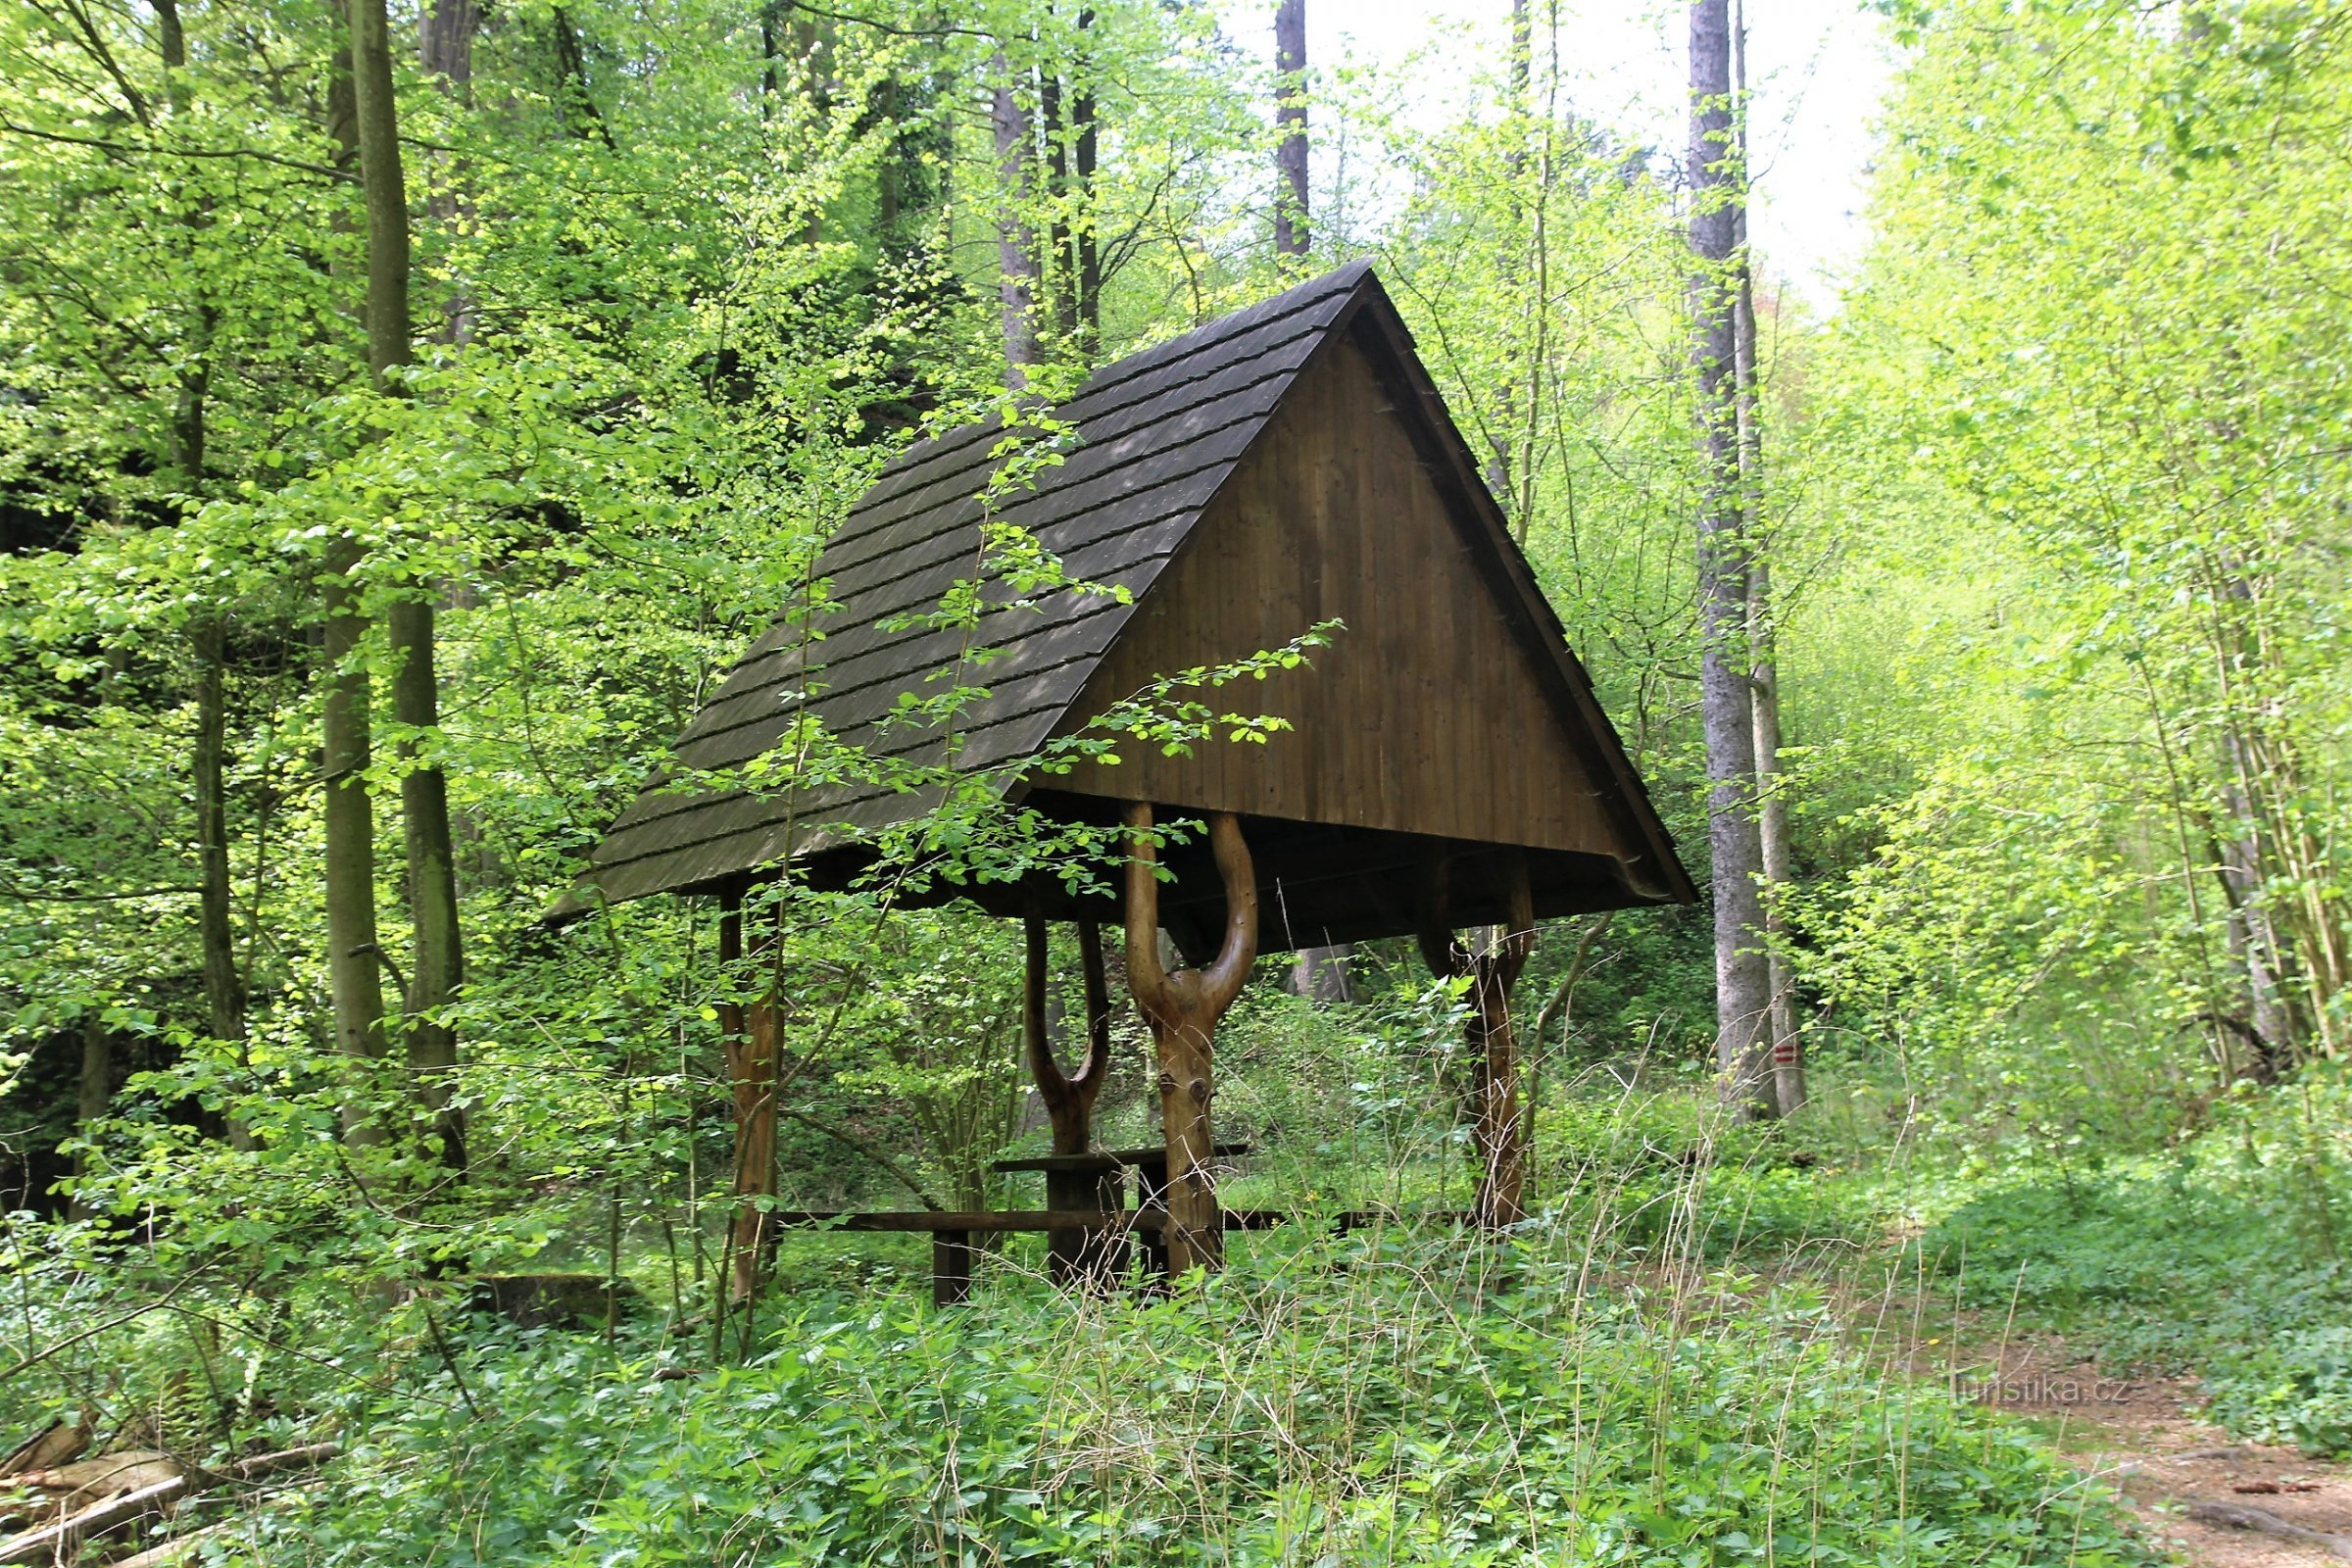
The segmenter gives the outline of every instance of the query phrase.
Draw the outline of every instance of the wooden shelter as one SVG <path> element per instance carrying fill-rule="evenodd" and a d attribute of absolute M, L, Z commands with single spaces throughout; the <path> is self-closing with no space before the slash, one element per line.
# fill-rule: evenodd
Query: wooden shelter
<path fill-rule="evenodd" d="M 1076 898 L 1055 881 L 943 889 L 1031 924 L 1030 1058 L 1055 1125 L 1056 1154 L 1086 1155 L 1092 1101 L 1105 1066 L 1098 921 L 1124 920 L 1129 983 L 1159 1046 L 1169 1249 L 1175 1264 L 1216 1260 L 1221 1227 L 1208 1169 L 1213 1030 L 1257 953 L 1413 934 L 1435 964 L 1476 976 L 1491 1069 L 1480 1141 L 1510 1198 L 1481 1206 L 1507 1219 L 1518 1201 L 1509 1157 L 1507 988 L 1537 918 L 1694 898 L 1689 878 L 1385 290 L 1358 263 L 1100 369 L 1052 417 L 1075 431 L 1060 460 L 1009 494 L 984 498 L 1003 460 L 994 420 L 918 443 L 882 472 L 814 568 L 833 596 L 815 624 L 782 615 L 737 663 L 677 744 L 689 767 L 723 770 L 767 753 L 807 714 L 837 738 L 896 758 L 982 772 L 1033 756 L 1165 673 L 1250 658 L 1336 620 L 1330 646 L 1235 701 L 1290 721 L 1264 745 L 1207 744 L 1174 757 L 1145 745 L 1046 777 L 1004 772 L 1003 798 L 1060 821 L 1146 826 L 1177 816 L 1207 819 L 1210 831 L 1158 850 L 1173 880 L 1154 882 L 1151 842 L 1133 838 L 1122 897 Z M 651 789 L 615 822 L 558 918 L 655 892 L 734 893 L 788 866 L 816 887 L 845 887 L 873 864 L 875 832 L 931 810 L 939 792 L 838 784 L 791 791 Z M 920 612 L 975 570 L 985 519 L 1025 529 L 1078 582 L 1123 586 L 1129 598 L 1069 589 L 1031 599 L 998 589 L 977 628 L 923 625 Z M 1065 1076 L 1041 1042 L 1045 920 L 1078 920 L 1090 960 L 1090 1064 Z M 982 687 L 948 727 L 886 723 L 906 695 Z M 775 1050 L 773 1020 L 748 1019 L 739 1077 L 753 1094 Z M 1514 935 L 1480 955 L 1451 942 L 1455 928 L 1499 923 Z M 1198 967 L 1160 972 L 1155 926 Z"/>

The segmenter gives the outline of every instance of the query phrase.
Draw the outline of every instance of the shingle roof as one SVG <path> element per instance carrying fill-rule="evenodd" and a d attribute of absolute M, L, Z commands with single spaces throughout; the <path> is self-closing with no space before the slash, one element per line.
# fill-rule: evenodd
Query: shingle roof
<path fill-rule="evenodd" d="M 919 442 L 882 471 L 814 565 L 834 597 L 813 643 L 803 621 L 782 613 L 735 666 L 678 742 L 679 760 L 693 769 L 720 769 L 749 761 L 774 747 L 804 710 L 840 741 L 911 761 L 937 760 L 944 740 L 937 727 L 880 726 L 906 694 L 983 686 L 986 694 L 957 714 L 958 765 L 976 769 L 1026 756 L 1041 747 L 1150 587 L 1274 414 L 1292 383 L 1369 280 L 1369 267 L 1359 262 L 1099 370 L 1053 416 L 1077 429 L 1080 444 L 996 512 L 1058 557 L 1072 581 L 1127 587 L 1134 600 L 1067 589 L 1023 604 L 1000 590 L 976 628 L 925 626 L 920 616 L 957 582 L 978 577 L 983 503 L 1003 426 L 993 419 Z M 593 903 L 701 886 L 772 865 L 845 833 L 905 820 L 930 808 L 929 794 L 848 783 L 783 795 L 743 790 L 648 791 L 620 816 L 592 857 L 589 884 L 556 911 L 559 918 Z"/>

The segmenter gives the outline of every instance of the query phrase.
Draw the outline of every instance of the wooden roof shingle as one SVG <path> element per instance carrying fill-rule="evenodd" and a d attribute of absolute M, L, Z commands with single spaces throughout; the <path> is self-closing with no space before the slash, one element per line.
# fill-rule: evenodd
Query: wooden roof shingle
<path fill-rule="evenodd" d="M 1312 917 L 1335 940 L 1397 928 L 1395 883 L 1426 835 L 1456 840 L 1456 855 L 1536 853 L 1539 912 L 1690 900 L 1693 892 L 1642 788 L 1376 277 L 1359 262 L 1098 370 L 1052 417 L 1076 439 L 1019 489 L 982 501 L 1001 467 L 1004 426 L 994 418 L 916 443 L 880 472 L 812 567 L 831 599 L 814 619 L 780 612 L 690 722 L 675 750 L 688 770 L 725 770 L 770 754 L 806 714 L 843 744 L 907 762 L 979 769 L 1020 761 L 1102 703 L 1103 680 L 1167 642 L 1166 613 L 1179 599 L 1203 617 L 1199 566 L 1185 590 L 1151 593 L 1198 534 L 1217 533 L 1205 559 L 1235 560 L 1233 530 L 1282 530 L 1297 515 L 1299 550 L 1337 550 L 1330 569 L 1358 580 L 1401 527 L 1439 552 L 1430 568 L 1455 585 L 1440 615 L 1463 616 L 1519 698 L 1523 718 L 1544 724 L 1557 786 L 1591 802 L 1598 842 L 1531 835 L 1523 814 L 1489 815 L 1470 838 L 1442 811 L 1317 812 L 1261 806 L 1263 864 L 1295 890 L 1328 883 Z M 803 783 L 787 789 L 651 787 L 612 825 L 582 884 L 550 918 L 658 892 L 710 890 L 807 857 L 856 857 L 862 835 L 929 812 L 939 793 L 864 781 Z M 1025 598 L 1003 582 L 988 586 L 976 625 L 944 625 L 928 614 L 956 585 L 980 580 L 987 508 L 1057 559 L 1071 587 Z M 1330 491 L 1282 491 L 1268 448 L 1305 441 L 1323 466 L 1371 463 L 1384 441 L 1394 515 L 1330 509 Z M 1077 777 L 1030 797 L 1059 814 L 1099 817 L 1109 795 L 1145 790 L 1152 771 L 1129 766 L 1114 787 Z M 903 701 L 964 692 L 951 728 L 905 721 Z M 1389 680 L 1431 692 L 1440 672 L 1384 664 Z M 1108 657 L 1151 603 L 1162 605 L 1154 631 Z M 1218 578 L 1207 599 L 1276 590 Z M 1390 601 L 1416 592 L 1391 573 Z M 1481 693 L 1456 690 L 1452 703 L 1477 708 Z M 1180 659 L 1172 669 L 1238 654 Z"/>

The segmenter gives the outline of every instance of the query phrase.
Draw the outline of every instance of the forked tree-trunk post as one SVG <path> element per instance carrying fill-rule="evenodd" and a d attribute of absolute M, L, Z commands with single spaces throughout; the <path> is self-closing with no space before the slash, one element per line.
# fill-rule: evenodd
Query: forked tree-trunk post
<path fill-rule="evenodd" d="M 1049 928 L 1044 917 L 1031 912 L 1025 919 L 1025 968 L 1022 1015 L 1024 1054 L 1052 1128 L 1054 1155 L 1084 1156 L 1091 1149 L 1093 1108 L 1108 1072 L 1110 1057 L 1110 1017 L 1100 926 L 1089 920 L 1078 923 L 1086 999 L 1086 1056 L 1078 1072 L 1065 1075 L 1056 1059 L 1047 1026 Z M 1079 1228 L 1048 1231 L 1050 1272 L 1056 1285 L 1082 1281 L 1104 1283 L 1124 1253 L 1124 1247 Z M 1100 1172 L 1048 1170 L 1047 1208 L 1054 1210 L 1107 1210 L 1121 1206 L 1115 1177 Z"/>
<path fill-rule="evenodd" d="M 775 1197 L 776 1099 L 782 1028 L 780 1000 L 770 974 L 749 1005 L 729 1001 L 721 1008 L 723 1044 L 735 1113 L 734 1196 L 739 1205 L 731 1228 L 732 1298 L 738 1301 L 749 1299 L 757 1290 L 765 1266 L 769 1229 L 766 1210 L 759 1200 Z M 721 966 L 731 975 L 746 954 L 740 892 L 723 894 L 719 944 Z M 771 928 L 752 944 L 755 951 L 771 956 L 775 935 Z"/>
<path fill-rule="evenodd" d="M 1441 851 L 1424 861 L 1418 941 L 1425 961 L 1438 978 L 1469 977 L 1472 1011 L 1465 1030 L 1474 1065 L 1475 1145 L 1481 1173 L 1475 1207 L 1476 1223 L 1489 1230 L 1505 1228 L 1524 1219 L 1525 1152 L 1519 1100 L 1519 1065 L 1509 998 L 1535 943 L 1532 892 L 1523 860 L 1510 869 L 1507 921 L 1498 941 L 1482 953 L 1455 941 L 1451 927 L 1447 861 Z"/>
<path fill-rule="evenodd" d="M 1225 892 L 1227 909 L 1223 945 L 1207 967 L 1165 970 L 1158 955 L 1158 901 L 1152 807 L 1133 801 L 1125 808 L 1129 857 L 1125 882 L 1126 962 L 1129 984 L 1154 1041 L 1167 1162 L 1167 1244 L 1170 1272 L 1180 1275 L 1196 1265 L 1214 1270 L 1222 1264 L 1222 1220 L 1213 1189 L 1211 1118 L 1214 1030 L 1247 980 L 1257 952 L 1256 891 L 1253 870 L 1237 817 L 1221 811 L 1209 817 L 1210 845 Z"/>

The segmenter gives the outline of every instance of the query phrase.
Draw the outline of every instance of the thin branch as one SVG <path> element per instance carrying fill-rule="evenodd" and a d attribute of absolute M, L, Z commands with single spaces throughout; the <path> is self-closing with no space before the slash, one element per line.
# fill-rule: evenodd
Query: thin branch
<path fill-rule="evenodd" d="M 81 146 L 126 156 L 152 156 L 187 159 L 214 159 L 246 158 L 355 184 L 358 174 L 251 148 L 228 148 L 217 149 L 159 147 L 45 130 L 0 120 L 0 131 L 57 143 Z"/>

